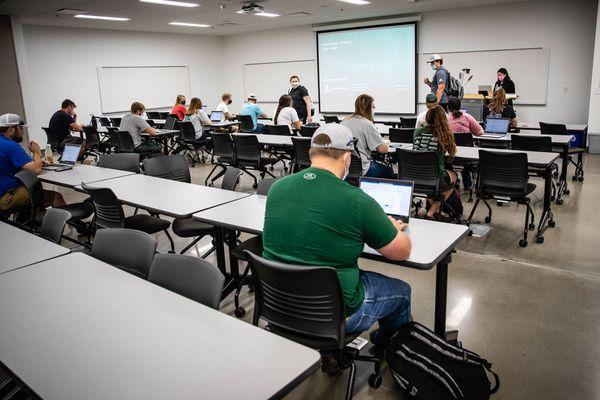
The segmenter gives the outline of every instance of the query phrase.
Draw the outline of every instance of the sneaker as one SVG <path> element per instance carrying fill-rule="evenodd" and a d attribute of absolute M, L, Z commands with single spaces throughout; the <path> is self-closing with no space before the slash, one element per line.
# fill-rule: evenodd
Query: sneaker
<path fill-rule="evenodd" d="M 371 342 L 375 347 L 379 347 L 382 348 L 386 346 L 390 339 L 389 337 L 385 337 L 380 333 L 380 329 L 378 327 L 378 329 L 371 331 L 369 335 L 369 338 Z"/>

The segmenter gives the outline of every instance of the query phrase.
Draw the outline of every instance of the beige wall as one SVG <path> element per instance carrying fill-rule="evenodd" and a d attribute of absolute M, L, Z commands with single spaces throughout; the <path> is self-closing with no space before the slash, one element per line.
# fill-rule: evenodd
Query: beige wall
<path fill-rule="evenodd" d="M 0 97 L 0 114 L 9 113 L 17 113 L 24 117 L 24 112 L 23 101 L 20 82 L 15 52 L 15 48 L 12 34 L 10 17 L 6 16 L 0 16 L 0 86 L 2 93 Z"/>

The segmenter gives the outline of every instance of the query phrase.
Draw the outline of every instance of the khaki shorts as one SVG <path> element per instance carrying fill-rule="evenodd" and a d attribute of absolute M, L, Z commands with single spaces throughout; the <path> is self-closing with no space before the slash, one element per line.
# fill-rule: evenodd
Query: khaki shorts
<path fill-rule="evenodd" d="M 29 205 L 30 201 L 30 197 L 28 192 L 26 188 L 22 185 L 10 190 L 0 197 L 0 210 L 6 210 L 17 207 Z"/>

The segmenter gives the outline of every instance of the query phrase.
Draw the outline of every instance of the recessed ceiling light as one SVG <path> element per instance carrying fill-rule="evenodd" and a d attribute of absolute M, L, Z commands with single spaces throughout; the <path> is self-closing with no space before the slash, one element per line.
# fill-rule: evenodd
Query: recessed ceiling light
<path fill-rule="evenodd" d="M 92 19 L 102 20 L 117 21 L 129 21 L 130 19 L 131 18 L 114 17 L 104 16 L 100 16 L 83 14 L 79 14 L 74 16 L 75 18 Z"/>
<path fill-rule="evenodd" d="M 201 24 L 182 22 L 170 22 L 169 25 L 182 26 L 193 27 L 197 27 L 206 28 L 211 26 L 206 24 Z"/>
<path fill-rule="evenodd" d="M 260 16 L 269 17 L 279 17 L 280 15 L 275 13 L 261 12 L 254 15 Z"/>
<path fill-rule="evenodd" d="M 370 1 L 362 0 L 337 0 L 344 2 L 357 5 L 363 5 L 370 4 Z"/>
<path fill-rule="evenodd" d="M 175 6 L 186 7 L 197 7 L 200 5 L 196 3 L 193 3 L 185 2 L 166 0 L 140 0 L 140 2 L 156 4 Z"/>

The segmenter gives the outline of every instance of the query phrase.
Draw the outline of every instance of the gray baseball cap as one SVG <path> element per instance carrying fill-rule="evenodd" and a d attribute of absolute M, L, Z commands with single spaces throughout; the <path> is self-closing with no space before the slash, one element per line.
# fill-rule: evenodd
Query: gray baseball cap
<path fill-rule="evenodd" d="M 431 63 L 435 61 L 439 61 L 444 59 L 438 54 L 434 54 L 425 62 L 427 63 Z"/>
<path fill-rule="evenodd" d="M 311 147 L 316 148 L 325 148 L 342 150 L 353 151 L 354 149 L 354 145 L 352 133 L 349 128 L 344 125 L 336 123 L 329 123 L 318 128 L 314 133 L 311 140 Z M 326 144 L 314 144 L 315 137 L 321 134 L 326 134 L 330 139 L 330 143 Z"/>
<path fill-rule="evenodd" d="M 0 127 L 6 127 L 19 126 L 26 127 L 29 125 L 26 125 L 22 118 L 17 114 L 8 113 L 0 116 Z"/>

